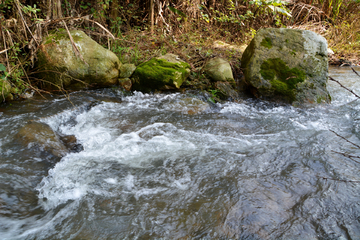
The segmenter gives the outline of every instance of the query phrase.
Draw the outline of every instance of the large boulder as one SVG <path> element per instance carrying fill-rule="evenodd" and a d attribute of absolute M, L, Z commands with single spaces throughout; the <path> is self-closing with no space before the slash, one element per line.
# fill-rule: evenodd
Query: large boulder
<path fill-rule="evenodd" d="M 83 32 L 78 30 L 74 30 L 70 31 L 72 37 L 83 59 L 75 54 L 70 38 L 65 30 L 59 30 L 59 31 L 49 35 L 42 43 L 39 48 L 38 57 L 38 64 L 41 70 L 41 77 L 44 78 L 46 86 L 51 89 L 56 89 L 61 88 L 77 90 L 86 87 L 103 87 L 116 84 L 119 76 L 119 69 L 121 64 L 118 58 L 114 53 L 98 44 Z"/>
<path fill-rule="evenodd" d="M 244 77 L 252 92 L 257 97 L 269 100 L 278 100 L 288 102 L 296 106 L 311 103 L 328 103 L 331 99 L 326 87 L 328 76 L 328 64 L 327 43 L 325 39 L 311 31 L 303 30 L 266 28 L 268 29 L 260 29 L 245 51 L 242 57 L 241 65 L 244 70 Z"/>
<path fill-rule="evenodd" d="M 147 92 L 158 90 L 178 89 L 190 74 L 190 65 L 182 60 L 176 55 L 172 54 L 167 54 L 162 56 L 154 58 L 137 66 L 137 67 L 132 77 L 133 83 L 132 90 L 137 90 Z"/>

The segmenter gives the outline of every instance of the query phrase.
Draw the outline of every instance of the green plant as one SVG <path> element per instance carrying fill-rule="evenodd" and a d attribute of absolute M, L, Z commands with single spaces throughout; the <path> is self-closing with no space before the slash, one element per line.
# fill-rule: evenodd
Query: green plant
<path fill-rule="evenodd" d="M 111 27 L 110 28 L 112 33 L 117 37 L 121 36 L 121 26 L 124 22 L 124 20 L 120 17 L 116 17 L 116 19 L 110 19 L 111 23 Z"/>
<path fill-rule="evenodd" d="M 218 89 L 209 89 L 208 91 L 211 95 L 212 96 L 208 98 L 208 102 L 209 101 L 213 103 L 217 103 L 215 102 L 218 101 L 220 98 L 221 100 L 221 95 L 222 95 L 220 90 Z"/>
<path fill-rule="evenodd" d="M 292 17 L 292 15 L 291 15 L 286 7 L 286 4 L 288 4 L 288 2 L 281 0 L 255 0 L 248 2 L 251 4 L 253 4 L 260 8 L 264 9 L 265 11 L 269 11 L 275 13 L 273 14 L 277 14 L 278 13 L 288 17 Z"/>
<path fill-rule="evenodd" d="M 6 1 L 2 1 L 0 4 L 0 13 L 5 13 L 7 11 L 11 10 L 13 2 L 13 0 L 4 0 Z"/>
<path fill-rule="evenodd" d="M 6 67 L 2 64 L 0 63 L 0 79 L 5 81 L 7 80 L 7 76 L 8 74 L 6 70 Z M 1 74 L 1 72 L 2 72 L 4 73 Z"/>
<path fill-rule="evenodd" d="M 71 13 L 72 7 L 69 1 L 68 0 L 64 0 L 64 1 L 61 6 L 62 6 L 63 10 L 65 10 L 65 11 L 69 17 L 70 15 L 71 17 Z"/>
<path fill-rule="evenodd" d="M 81 1 L 80 6 L 81 9 L 85 9 L 84 10 L 89 8 L 90 6 L 91 8 L 91 3 L 87 2 L 85 2 Z"/>
<path fill-rule="evenodd" d="M 26 6 L 22 5 L 22 11 L 26 14 L 31 17 L 32 17 L 34 18 L 30 19 L 36 23 L 38 23 L 44 20 L 39 18 L 38 19 L 37 13 L 41 11 L 41 9 L 37 8 L 36 4 L 34 4 L 33 7 L 29 5 Z"/>

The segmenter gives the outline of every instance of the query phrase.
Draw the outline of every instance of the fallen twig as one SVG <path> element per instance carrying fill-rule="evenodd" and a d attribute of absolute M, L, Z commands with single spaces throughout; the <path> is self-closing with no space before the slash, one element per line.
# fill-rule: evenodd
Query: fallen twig
<path fill-rule="evenodd" d="M 0 55 L 1 54 L 6 52 L 11 49 L 10 48 L 0 51 Z"/>
<path fill-rule="evenodd" d="M 359 149 L 360 149 L 360 146 L 350 141 L 344 137 L 340 135 L 334 131 L 332 130 L 328 130 L 332 132 L 333 132 L 333 133 L 347 142 L 353 145 Z"/>
<path fill-rule="evenodd" d="M 93 20 L 87 19 L 83 17 L 78 19 L 84 19 L 84 20 L 92 22 L 96 24 L 106 32 L 115 40 L 115 38 L 112 33 L 99 23 Z"/>
<path fill-rule="evenodd" d="M 325 179 L 326 180 L 330 180 L 344 182 L 357 182 L 355 183 L 359 182 L 360 182 L 360 181 L 356 180 L 347 180 L 339 179 L 329 178 L 321 176 L 316 176 L 319 178 Z"/>
<path fill-rule="evenodd" d="M 350 155 L 345 153 L 339 152 L 332 150 L 332 152 L 340 154 L 354 161 L 355 162 L 360 164 L 360 162 L 356 160 L 352 159 L 355 158 L 360 158 L 359 156 Z"/>
<path fill-rule="evenodd" d="M 72 44 L 72 46 L 74 50 L 75 55 L 81 59 L 87 66 L 89 64 L 87 63 L 86 62 L 83 58 L 78 48 L 75 43 L 67 26 L 65 22 L 66 21 L 62 21 L 64 25 L 69 37 Z"/>
<path fill-rule="evenodd" d="M 351 67 L 351 68 L 356 75 L 360 77 L 360 74 L 356 71 L 355 71 L 353 67 Z"/>
<path fill-rule="evenodd" d="M 340 82 L 329 76 L 329 79 L 333 81 L 338 83 L 340 86 L 348 91 L 358 98 L 360 99 L 360 96 L 355 93 L 350 89 L 341 84 Z"/>

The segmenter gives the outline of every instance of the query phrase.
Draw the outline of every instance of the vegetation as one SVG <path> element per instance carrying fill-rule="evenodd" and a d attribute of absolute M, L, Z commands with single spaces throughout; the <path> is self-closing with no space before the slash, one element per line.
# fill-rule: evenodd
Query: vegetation
<path fill-rule="evenodd" d="M 337 57 L 359 60 L 360 56 L 360 0 L 201 0 L 102 0 L 98 1 L 52 0 L 1 0 L 0 5 L 0 65 L 5 67 L 0 73 L 2 79 L 11 84 L 13 95 L 19 96 L 28 89 L 32 89 L 42 92 L 37 87 L 41 80 L 36 78 L 36 52 L 41 42 L 47 35 L 48 31 L 60 28 L 81 29 L 102 45 L 110 49 L 118 55 L 121 62 L 138 64 L 155 56 L 169 52 L 173 52 L 190 63 L 193 72 L 198 72 L 209 57 L 216 55 L 227 58 L 232 64 L 236 76 L 239 69 L 239 50 L 226 48 L 222 49 L 213 48 L 215 40 L 219 40 L 239 46 L 250 41 L 258 29 L 266 27 L 287 27 L 312 30 L 326 37 Z"/>

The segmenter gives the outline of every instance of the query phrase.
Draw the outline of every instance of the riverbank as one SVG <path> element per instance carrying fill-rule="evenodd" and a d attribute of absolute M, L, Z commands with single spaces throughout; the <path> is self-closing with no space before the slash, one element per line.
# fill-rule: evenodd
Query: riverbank
<path fill-rule="evenodd" d="M 38 49 L 42 41 L 52 31 L 59 29 L 82 30 L 98 43 L 114 52 L 119 58 L 122 63 L 131 63 L 137 65 L 154 57 L 168 53 L 174 53 L 191 65 L 190 81 L 200 77 L 202 68 L 207 60 L 214 57 L 220 57 L 229 61 L 236 79 L 241 77 L 240 59 L 243 50 L 260 28 L 283 28 L 304 29 L 313 31 L 327 39 L 329 47 L 334 53 L 331 57 L 329 63 L 335 65 L 342 66 L 360 63 L 360 41 L 359 0 L 346 0 L 339 2 L 310 1 L 305 0 L 273 2 L 269 1 L 231 1 L 204 1 L 200 3 L 196 1 L 173 1 L 170 5 L 165 1 L 140 1 L 136 0 L 103 2 L 93 1 L 84 2 L 72 1 L 66 1 L 62 3 L 45 5 L 37 1 L 33 1 L 31 6 L 28 1 L 11 1 L 0 4 L 1 20 L 1 27 L 0 36 L 5 40 L 0 42 L 0 78 L 5 80 L 7 86 L 11 85 L 11 92 L 15 98 L 25 96 L 29 90 L 41 93 L 45 93 L 44 87 L 46 79 L 39 77 L 38 70 L 36 66 Z M 66 92 L 64 88 L 60 90 Z"/>
<path fill-rule="evenodd" d="M 204 74 L 204 66 L 210 59 L 218 57 L 225 59 L 230 63 L 234 78 L 239 83 L 243 75 L 241 64 L 241 58 L 251 38 L 241 40 L 231 41 L 214 32 L 209 31 L 206 34 L 194 31 L 187 34 L 179 34 L 165 35 L 161 31 L 153 33 L 149 31 L 136 31 L 132 30 L 123 34 L 121 38 L 117 38 L 108 42 L 108 46 L 102 45 L 114 52 L 123 64 L 133 64 L 136 66 L 153 58 L 170 53 L 175 54 L 191 65 L 191 74 L 183 84 L 179 91 L 184 91 L 190 89 L 203 91 L 209 95 L 212 102 L 218 102 L 231 99 L 237 101 L 247 92 L 245 91 L 235 94 L 234 90 L 239 90 L 239 84 L 233 89 L 226 91 L 215 84 L 211 83 Z M 342 66 L 354 66 L 359 63 L 359 59 L 349 58 L 350 60 L 343 58 L 345 52 L 337 51 L 337 53 L 332 52 L 329 56 L 329 65 Z M 32 97 L 34 93 L 49 93 L 39 85 L 31 89 L 25 89 L 24 93 L 18 94 L 12 92 L 6 100 L 8 102 L 14 100 Z M 51 92 L 55 93 L 67 94 L 73 92 L 59 87 L 57 90 Z M 94 32 L 89 31 L 85 31 L 87 34 L 96 39 Z M 123 87 L 127 90 L 131 89 L 124 87 L 120 82 L 120 86 L 113 87 Z M 352 57 L 356 57 L 356 53 L 348 56 Z"/>
<path fill-rule="evenodd" d="M 201 67 L 206 59 L 214 57 L 221 57 L 228 60 L 231 64 L 233 68 L 239 69 L 240 61 L 242 54 L 246 47 L 250 42 L 254 34 L 249 33 L 242 39 L 231 39 L 222 36 L 214 31 L 197 32 L 195 29 L 187 34 L 176 34 L 165 36 L 161 33 L 154 32 L 152 35 L 150 31 L 143 31 L 141 32 L 132 30 L 123 34 L 121 38 L 117 38 L 110 47 L 110 48 L 119 58 L 122 63 L 131 63 L 137 65 L 153 57 L 169 53 L 173 53 L 180 56 L 184 60 L 190 63 L 195 69 Z M 318 30 L 308 27 L 298 28 L 301 29 L 309 29 L 325 37 L 327 40 L 331 51 L 329 55 L 329 65 L 341 66 L 354 65 L 360 65 L 360 53 L 357 51 L 350 51 L 351 45 L 347 45 L 335 46 L 327 34 Z M 358 48 L 355 45 L 355 50 Z"/>

